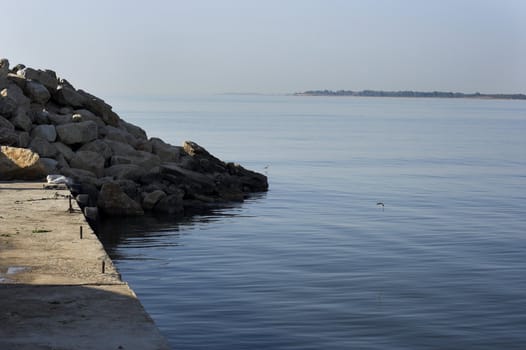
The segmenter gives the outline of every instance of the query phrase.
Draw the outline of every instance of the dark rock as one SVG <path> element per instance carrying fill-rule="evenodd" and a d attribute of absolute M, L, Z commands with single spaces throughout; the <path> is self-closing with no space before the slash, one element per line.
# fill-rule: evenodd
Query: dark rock
<path fill-rule="evenodd" d="M 49 99 L 50 99 L 51 95 L 47 89 L 44 85 L 36 81 L 28 81 L 25 86 L 25 90 L 31 101 L 38 103 L 42 105 L 46 104 Z"/>
<path fill-rule="evenodd" d="M 41 83 L 49 89 L 53 91 L 57 89 L 58 80 L 57 80 L 56 73 L 50 70 L 46 70 L 44 71 L 40 70 L 36 70 L 28 67 L 24 67 L 24 68 L 17 71 L 17 75 L 21 76 L 28 80 L 32 80 L 37 81 Z"/>
<path fill-rule="evenodd" d="M 54 125 L 46 124 L 48 125 L 42 124 L 44 125 L 39 125 L 33 128 L 31 132 L 31 137 L 41 137 L 45 139 L 49 142 L 53 142 L 56 140 L 57 134 Z"/>
<path fill-rule="evenodd" d="M 141 177 L 145 175 L 146 171 L 145 169 L 136 165 L 130 164 L 120 164 L 118 165 L 114 165 L 104 169 L 104 176 L 108 176 L 117 179 L 130 179 L 128 180 L 138 181 Z"/>
<path fill-rule="evenodd" d="M 52 158 L 57 154 L 57 150 L 56 147 L 45 139 L 39 136 L 35 136 L 32 140 L 29 145 L 29 148 L 40 155 L 40 157 L 51 158 Z"/>
<path fill-rule="evenodd" d="M 179 193 L 177 194 L 172 194 L 162 198 L 157 202 L 153 209 L 156 212 L 168 214 L 172 214 L 170 215 L 181 213 L 184 211 L 183 202 L 183 193 Z"/>
<path fill-rule="evenodd" d="M 158 138 L 152 138 L 148 141 L 151 145 L 152 149 L 152 153 L 156 154 L 163 162 L 179 162 L 181 154 L 183 150 L 181 147 L 177 147 L 166 143 Z"/>
<path fill-rule="evenodd" d="M 32 126 L 32 121 L 28 114 L 27 108 L 23 107 L 18 107 L 18 108 L 14 117 L 11 121 L 15 128 L 29 132 L 31 130 Z"/>
<path fill-rule="evenodd" d="M 5 128 L 11 130 L 15 130 L 15 128 L 13 124 L 8 120 L 2 116 L 0 114 L 0 128 Z"/>
<path fill-rule="evenodd" d="M 142 202 L 142 206 L 144 210 L 152 210 L 158 202 L 162 199 L 167 196 L 165 192 L 161 190 L 155 190 L 155 191 L 148 193 L 145 194 Z"/>
<path fill-rule="evenodd" d="M 98 219 L 98 208 L 95 206 L 88 206 L 84 207 L 84 215 L 88 220 L 95 221 Z"/>
<path fill-rule="evenodd" d="M 4 128 L 4 127 L 0 125 L 0 145 L 11 146 L 18 146 L 19 141 L 19 137 L 17 133 L 13 129 L 9 128 Z"/>
<path fill-rule="evenodd" d="M 123 216 L 137 216 L 144 215 L 144 212 L 140 205 L 123 192 L 117 183 L 105 183 L 102 187 L 98 199 L 98 206 L 102 212 L 108 215 Z"/>
<path fill-rule="evenodd" d="M 110 159 L 112 157 L 113 153 L 113 152 L 110 146 L 105 142 L 99 139 L 97 139 L 85 144 L 79 148 L 79 151 L 91 151 L 96 152 L 103 157 L 106 161 Z"/>
<path fill-rule="evenodd" d="M 54 99 L 60 104 L 73 107 L 81 107 L 84 105 L 85 99 L 84 97 L 72 88 L 63 85 L 59 85 L 55 94 Z"/>
<path fill-rule="evenodd" d="M 54 144 L 58 152 L 59 153 L 69 162 L 75 155 L 75 153 L 71 148 L 64 144 L 60 142 L 55 142 Z"/>
<path fill-rule="evenodd" d="M 74 156 L 69 162 L 71 167 L 79 169 L 87 170 L 93 173 L 98 177 L 103 176 L 104 172 L 104 167 L 105 161 L 103 157 L 99 154 L 95 152 L 89 151 L 77 151 Z"/>
<path fill-rule="evenodd" d="M 95 122 L 91 121 L 84 121 L 86 122 L 74 123 L 70 123 L 56 126 L 56 130 L 59 137 L 60 141 L 67 145 L 76 144 L 83 144 L 87 143 L 96 139 L 98 135 L 97 130 L 97 126 Z"/>

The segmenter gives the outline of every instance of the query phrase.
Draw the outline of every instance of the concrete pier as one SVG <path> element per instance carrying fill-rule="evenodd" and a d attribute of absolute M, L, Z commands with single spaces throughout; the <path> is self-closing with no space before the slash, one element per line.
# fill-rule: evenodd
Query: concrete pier
<path fill-rule="evenodd" d="M 123 282 L 100 242 L 85 220 L 74 199 L 72 203 L 73 211 L 69 210 L 68 190 L 44 189 L 42 183 L 18 182 L 0 182 L 0 349 L 24 350 L 29 349 L 126 349 L 170 349 L 168 344 L 127 284 Z"/>

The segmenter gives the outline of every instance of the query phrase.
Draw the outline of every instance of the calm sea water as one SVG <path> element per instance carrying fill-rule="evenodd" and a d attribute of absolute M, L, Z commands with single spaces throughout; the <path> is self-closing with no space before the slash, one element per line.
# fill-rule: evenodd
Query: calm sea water
<path fill-rule="evenodd" d="M 196 141 L 222 160 L 238 162 L 251 169 L 269 174 L 270 191 L 240 203 L 211 213 L 177 220 L 150 217 L 106 222 L 103 228 L 105 245 L 123 275 L 175 349 L 526 349 L 526 102 L 516 101 L 423 99 L 294 97 L 290 96 L 213 96 L 199 97 L 116 99 L 113 106 L 122 116 L 146 129 L 148 134 L 178 145 L 186 139 Z"/>

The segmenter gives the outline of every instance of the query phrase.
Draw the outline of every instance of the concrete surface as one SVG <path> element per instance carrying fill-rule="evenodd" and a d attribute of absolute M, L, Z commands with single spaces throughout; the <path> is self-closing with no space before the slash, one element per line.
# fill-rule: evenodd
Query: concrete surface
<path fill-rule="evenodd" d="M 74 211 L 69 213 L 68 190 L 43 189 L 43 183 L 19 182 L 0 182 L 0 349 L 26 350 L 31 349 L 169 349 L 168 345 L 128 285 L 123 282 L 100 242 L 88 225 L 74 200 L 72 202 Z M 80 226 L 84 234 L 80 239 Z M 106 269 L 102 274 L 103 261 Z"/>

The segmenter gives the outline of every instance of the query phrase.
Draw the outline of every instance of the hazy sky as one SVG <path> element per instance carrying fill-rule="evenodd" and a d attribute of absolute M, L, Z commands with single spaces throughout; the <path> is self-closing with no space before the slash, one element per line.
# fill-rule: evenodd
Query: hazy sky
<path fill-rule="evenodd" d="M 11 1 L 1 0 L 0 25 L 0 56 L 9 58 L 11 64 L 22 63 L 37 68 L 51 68 L 76 86 L 97 94 L 160 94 L 243 92 L 282 93 L 319 89 L 437 90 L 471 92 L 526 92 L 526 1 L 497 0 L 493 1 L 351 0 L 173 0 L 126 1 L 96 0 L 85 1 L 57 0 Z"/>

